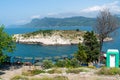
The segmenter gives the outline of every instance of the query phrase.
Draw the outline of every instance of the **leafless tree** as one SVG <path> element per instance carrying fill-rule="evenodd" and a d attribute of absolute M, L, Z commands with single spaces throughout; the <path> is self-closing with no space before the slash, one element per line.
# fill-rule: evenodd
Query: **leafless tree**
<path fill-rule="evenodd" d="M 96 21 L 96 25 L 94 27 L 95 32 L 98 34 L 99 34 L 100 46 L 100 52 L 101 52 L 103 44 L 103 42 L 106 37 L 110 37 L 113 32 L 117 29 L 118 29 L 117 18 L 117 17 L 111 14 L 109 10 L 110 9 L 105 9 L 101 11 L 100 11 L 97 17 Z M 100 62 L 100 57 L 99 60 Z"/>

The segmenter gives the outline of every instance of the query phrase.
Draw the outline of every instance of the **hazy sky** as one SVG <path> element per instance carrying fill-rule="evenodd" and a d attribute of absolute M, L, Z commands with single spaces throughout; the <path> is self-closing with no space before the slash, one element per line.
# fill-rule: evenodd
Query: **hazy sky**
<path fill-rule="evenodd" d="M 109 8 L 112 13 L 115 14 L 120 14 L 120 1 L 118 0 L 0 0 L 0 24 L 10 25 L 11 24 L 21 24 L 29 22 L 31 19 L 35 18 L 52 17 L 63 17 L 78 16 L 95 17 L 96 17 L 98 11 L 104 8 Z"/>

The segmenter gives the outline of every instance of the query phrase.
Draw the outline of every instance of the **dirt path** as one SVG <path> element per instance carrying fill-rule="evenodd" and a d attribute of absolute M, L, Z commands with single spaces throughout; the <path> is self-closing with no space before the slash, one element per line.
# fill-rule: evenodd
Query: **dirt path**
<path fill-rule="evenodd" d="M 1 78 L 4 80 L 9 80 L 16 75 L 21 75 L 22 69 L 23 68 L 19 68 L 21 69 L 9 70 L 2 71 L 3 73 L 4 74 L 0 75 L 0 79 Z M 0 71 L 0 72 L 1 72 L 1 71 Z"/>

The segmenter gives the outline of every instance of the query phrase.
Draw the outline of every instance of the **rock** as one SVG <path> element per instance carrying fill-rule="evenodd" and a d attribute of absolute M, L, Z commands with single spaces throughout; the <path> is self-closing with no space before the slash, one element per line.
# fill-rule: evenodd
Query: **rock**
<path fill-rule="evenodd" d="M 83 41 L 83 39 L 81 35 L 81 32 L 76 32 L 75 30 L 74 34 L 75 33 L 74 35 L 72 31 L 72 33 L 71 35 L 69 30 L 69 34 L 64 32 L 64 35 L 62 31 L 57 31 L 59 32 L 56 32 L 51 35 L 49 35 L 43 36 L 43 34 L 39 34 L 32 36 L 34 35 L 28 36 L 30 37 L 25 37 L 26 34 L 16 34 L 12 37 L 16 39 L 16 42 L 30 44 L 34 44 L 49 45 L 68 45 L 82 43 Z"/>

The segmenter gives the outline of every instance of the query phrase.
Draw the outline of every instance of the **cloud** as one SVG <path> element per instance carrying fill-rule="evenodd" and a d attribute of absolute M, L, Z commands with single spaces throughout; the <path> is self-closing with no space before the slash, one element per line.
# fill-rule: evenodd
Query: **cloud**
<path fill-rule="evenodd" d="M 47 17 L 53 17 L 60 18 L 69 17 L 77 15 L 77 13 L 69 12 L 66 12 L 62 13 L 49 13 L 48 12 Z"/>
<path fill-rule="evenodd" d="M 81 12 L 88 13 L 93 12 L 97 12 L 106 8 L 110 10 L 111 12 L 116 14 L 119 13 L 120 13 L 120 4 L 119 6 L 120 1 L 114 1 L 114 2 L 101 5 L 96 5 L 91 7 L 85 8 L 87 9 L 82 9 Z"/>
<path fill-rule="evenodd" d="M 33 19 L 36 18 L 40 18 L 42 16 L 38 15 L 34 15 L 29 18 Z"/>
<path fill-rule="evenodd" d="M 32 19 L 37 18 L 49 17 L 60 18 L 68 17 L 77 16 L 93 17 L 97 17 L 96 16 L 100 10 L 102 10 L 106 8 L 110 10 L 110 12 L 112 12 L 114 14 L 120 15 L 120 3 L 119 5 L 120 1 L 115 1 L 111 3 L 107 3 L 102 5 L 96 5 L 88 7 L 84 9 L 82 9 L 78 11 L 74 11 L 61 13 L 57 13 L 53 12 L 42 15 L 34 15 L 25 20 L 19 20 L 15 23 L 20 24 L 24 24 L 30 22 Z"/>
<path fill-rule="evenodd" d="M 108 9 L 109 9 L 111 13 L 116 14 L 120 14 L 120 3 L 119 5 L 120 1 L 113 1 L 115 2 L 107 3 L 106 3 L 102 5 L 96 5 L 85 8 L 78 11 L 74 11 L 61 13 L 49 13 L 45 16 L 48 17 L 57 17 L 61 18 L 75 16 L 79 16 L 92 17 L 96 17 L 96 16 L 98 13 L 100 11 L 107 8 Z"/>

